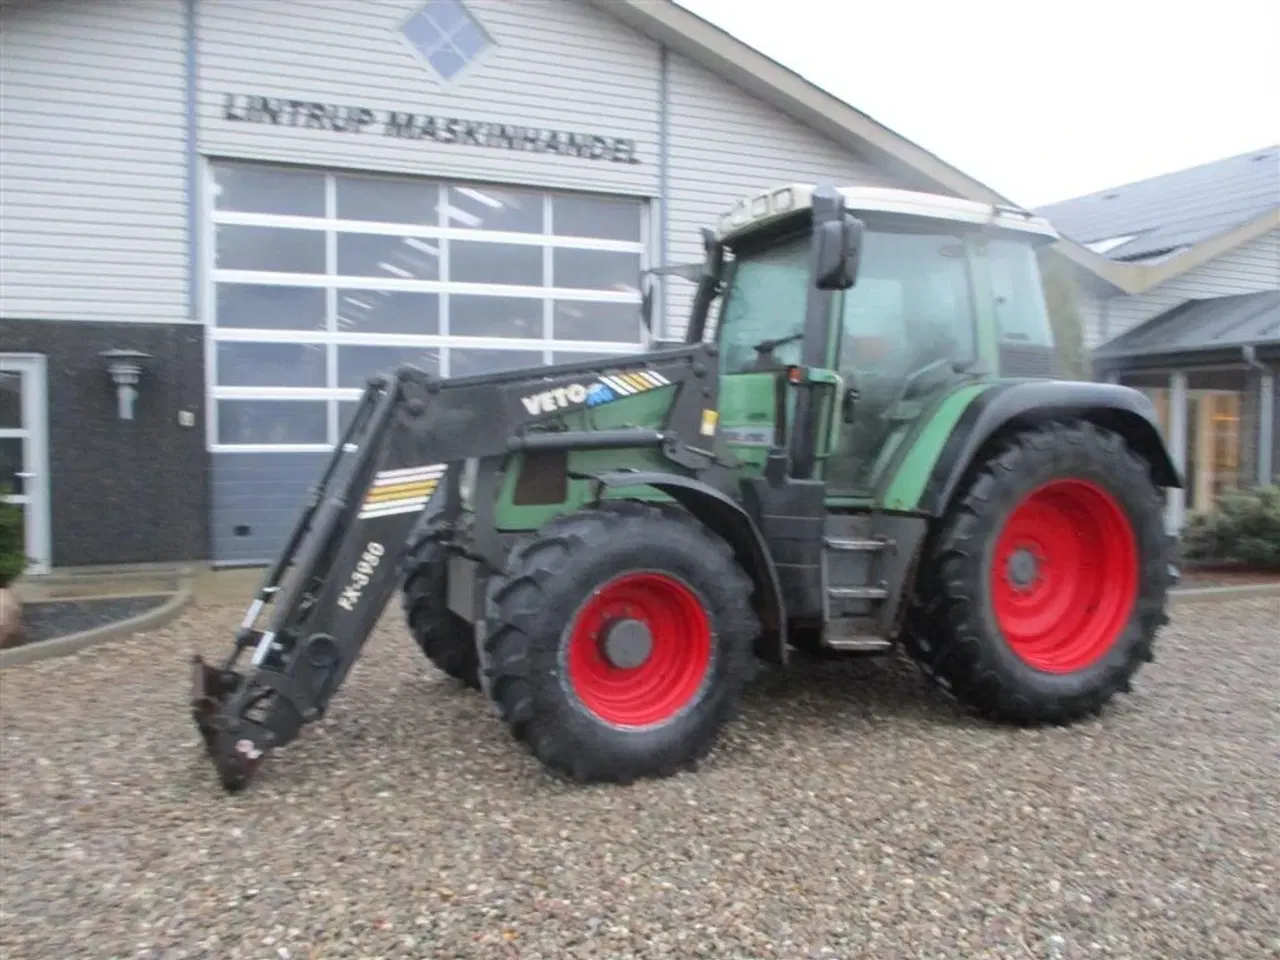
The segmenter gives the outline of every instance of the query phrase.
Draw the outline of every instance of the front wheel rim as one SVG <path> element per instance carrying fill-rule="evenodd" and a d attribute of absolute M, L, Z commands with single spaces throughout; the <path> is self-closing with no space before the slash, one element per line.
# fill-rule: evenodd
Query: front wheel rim
<path fill-rule="evenodd" d="M 696 697 L 711 666 L 713 644 L 710 620 L 697 595 L 681 581 L 659 572 L 625 574 L 597 588 L 576 617 L 571 629 L 567 654 L 567 673 L 571 688 L 584 707 L 597 718 L 616 727 L 644 727 L 662 723 L 681 713 Z M 611 649 L 609 643 L 620 636 L 630 644 Z M 643 653 L 639 662 L 630 662 Z"/>
<path fill-rule="evenodd" d="M 1077 478 L 1047 482 L 1024 497 L 1006 519 L 996 544 L 990 573 L 994 615 L 1005 640 L 1014 653 L 1032 667 L 1045 672 L 1063 674 L 1086 669 L 1104 658 L 1127 626 L 1137 599 L 1139 575 L 1138 543 L 1126 513 L 1114 497 L 1098 485 Z"/>

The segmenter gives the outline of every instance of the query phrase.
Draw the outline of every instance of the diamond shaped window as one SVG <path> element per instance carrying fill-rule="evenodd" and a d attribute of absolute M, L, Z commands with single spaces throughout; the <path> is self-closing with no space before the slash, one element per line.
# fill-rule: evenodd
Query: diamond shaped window
<path fill-rule="evenodd" d="M 429 0 L 401 27 L 401 32 L 410 45 L 436 72 L 445 81 L 450 80 L 494 42 L 479 22 L 460 0 Z"/>

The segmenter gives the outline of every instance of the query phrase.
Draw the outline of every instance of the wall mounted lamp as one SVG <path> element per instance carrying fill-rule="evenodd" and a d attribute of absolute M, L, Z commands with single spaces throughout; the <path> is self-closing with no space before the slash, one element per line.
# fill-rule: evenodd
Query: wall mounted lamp
<path fill-rule="evenodd" d="M 106 361 L 107 371 L 116 387 L 118 417 L 123 420 L 132 420 L 134 416 L 134 407 L 137 396 L 137 388 L 144 366 L 144 362 L 151 359 L 151 355 L 143 352 L 124 349 L 105 350 L 99 355 Z"/>

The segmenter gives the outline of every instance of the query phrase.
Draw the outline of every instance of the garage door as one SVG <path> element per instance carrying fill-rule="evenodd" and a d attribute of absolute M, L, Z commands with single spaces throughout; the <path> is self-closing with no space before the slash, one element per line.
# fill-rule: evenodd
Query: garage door
<path fill-rule="evenodd" d="M 213 456 L 213 536 L 216 561 L 258 562 L 270 558 L 357 401 L 366 376 L 406 361 L 450 377 L 643 349 L 637 278 L 646 261 L 648 214 L 644 200 L 478 184 L 220 162 L 209 165 L 207 208 L 211 219 L 205 311 L 209 326 L 210 446 Z"/>

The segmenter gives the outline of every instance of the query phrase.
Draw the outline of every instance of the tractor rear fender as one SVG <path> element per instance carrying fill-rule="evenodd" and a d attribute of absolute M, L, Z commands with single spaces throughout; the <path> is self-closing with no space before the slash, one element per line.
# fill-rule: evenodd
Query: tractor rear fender
<path fill-rule="evenodd" d="M 696 479 L 658 472 L 615 472 L 594 477 L 602 486 L 612 488 L 649 486 L 671 497 L 730 545 L 738 562 L 755 584 L 754 604 L 765 630 L 757 654 L 763 659 L 777 663 L 785 662 L 787 649 L 786 614 L 779 578 L 766 542 L 757 525 L 743 507 L 720 491 Z"/>
<path fill-rule="evenodd" d="M 1148 464 L 1154 481 L 1160 486 L 1179 488 L 1184 484 L 1168 452 L 1157 422 L 1155 408 L 1147 397 L 1136 389 L 1115 384 L 1078 381 L 1023 381 L 995 386 L 974 398 L 955 425 L 933 467 L 919 502 L 919 510 L 937 518 L 945 513 L 955 493 L 973 470 L 1011 433 L 1051 420 L 1085 420 L 1120 434 Z"/>

